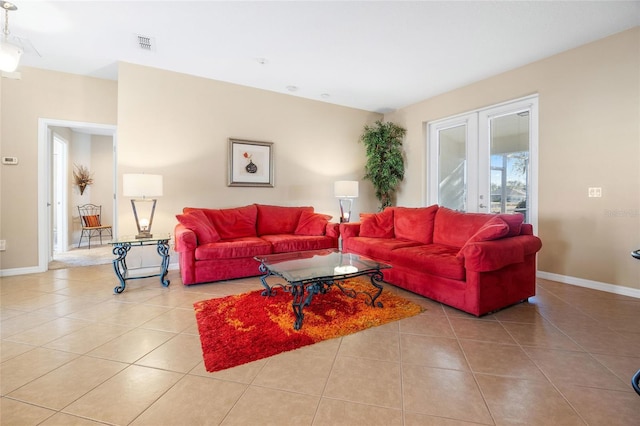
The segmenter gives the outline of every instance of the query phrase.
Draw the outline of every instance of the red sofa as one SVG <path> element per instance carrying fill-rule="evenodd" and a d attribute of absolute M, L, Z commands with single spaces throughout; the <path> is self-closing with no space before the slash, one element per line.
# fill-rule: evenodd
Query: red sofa
<path fill-rule="evenodd" d="M 313 207 L 288 207 L 255 204 L 242 207 L 225 209 L 191 208 L 183 208 L 183 213 L 176 216 L 179 222 L 175 227 L 175 250 L 178 254 L 181 277 L 184 285 L 188 285 L 243 277 L 260 275 L 258 263 L 253 256 L 276 253 L 334 248 L 338 248 L 339 224 L 329 222 L 331 216 L 315 213 Z"/>
<path fill-rule="evenodd" d="M 542 247 L 541 239 L 533 235 L 531 224 L 523 224 L 523 216 L 519 214 L 486 214 L 462 213 L 435 205 L 421 208 L 390 207 L 377 214 L 362 215 L 359 223 L 344 223 L 340 225 L 343 251 L 363 255 L 393 266 L 383 271 L 386 282 L 478 316 L 515 304 L 535 295 L 536 267 L 536 254 Z"/>

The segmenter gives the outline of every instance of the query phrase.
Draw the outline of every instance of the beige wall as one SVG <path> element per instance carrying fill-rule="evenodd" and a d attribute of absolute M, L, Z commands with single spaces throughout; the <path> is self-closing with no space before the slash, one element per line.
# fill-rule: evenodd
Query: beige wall
<path fill-rule="evenodd" d="M 539 271 L 640 290 L 640 263 L 629 255 L 631 251 L 640 247 L 640 29 L 636 28 L 424 101 L 388 115 L 384 119 L 399 123 L 408 129 L 405 145 L 408 160 L 406 178 L 398 199 L 400 205 L 420 205 L 425 186 L 425 123 L 449 116 L 536 93 L 539 97 L 539 233 L 544 246 L 539 256 Z M 602 187 L 603 198 L 587 198 L 587 187 Z"/>
<path fill-rule="evenodd" d="M 122 173 L 142 172 L 162 174 L 164 179 L 164 196 L 159 198 L 152 232 L 172 232 L 176 221 L 175 216 L 186 206 L 221 208 L 257 203 L 297 206 L 312 205 L 317 211 L 339 217 L 339 205 L 333 194 L 333 181 L 362 178 L 365 159 L 364 148 L 358 141 L 364 125 L 382 117 L 378 114 L 187 75 L 124 63 L 119 65 L 118 128 L 118 191 L 122 189 Z M 275 188 L 227 187 L 228 142 L 230 138 L 273 142 L 275 174 Z M 135 228 L 129 200 L 118 196 L 120 233 L 134 233 Z M 371 184 L 361 182 L 361 196 L 356 202 L 355 211 L 375 211 L 376 205 Z"/>
<path fill-rule="evenodd" d="M 23 67 L 20 80 L 0 79 L 1 107 L 0 124 L 1 156 L 18 156 L 19 164 L 14 166 L 0 165 L 1 184 L 0 229 L 0 238 L 7 240 L 7 250 L 0 253 L 0 269 L 38 267 L 38 120 L 42 118 L 108 124 L 115 124 L 117 116 L 117 82 Z"/>
<path fill-rule="evenodd" d="M 3 80 L 0 84 L 2 138 L 1 155 L 19 156 L 19 166 L 0 166 L 1 178 L 0 238 L 7 240 L 8 250 L 0 253 L 0 270 L 38 267 L 37 197 L 38 119 L 42 118 L 118 125 L 117 152 L 117 193 L 122 191 L 122 173 L 135 172 L 161 173 L 164 177 L 164 196 L 159 199 L 153 226 L 153 232 L 172 232 L 176 221 L 175 216 L 184 206 L 229 207 L 257 202 L 284 205 L 313 205 L 317 211 L 339 217 L 338 201 L 333 197 L 333 181 L 340 179 L 359 179 L 363 176 L 364 148 L 358 141 L 364 125 L 382 117 L 378 114 L 206 79 L 123 63 L 119 65 L 119 83 L 24 67 L 21 80 Z M 275 188 L 240 188 L 227 186 L 227 146 L 229 137 L 274 142 Z M 117 195 L 119 235 L 136 233 L 129 200 Z M 354 212 L 375 211 L 376 203 L 370 182 L 361 182 L 361 197 L 355 203 Z M 99 161 L 92 153 L 91 164 Z"/>

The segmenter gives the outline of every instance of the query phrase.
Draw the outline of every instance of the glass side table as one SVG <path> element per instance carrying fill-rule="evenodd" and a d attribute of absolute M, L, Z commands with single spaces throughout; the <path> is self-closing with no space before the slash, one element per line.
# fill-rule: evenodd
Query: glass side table
<path fill-rule="evenodd" d="M 158 276 L 162 285 L 166 287 L 171 283 L 166 277 L 170 258 L 169 253 L 169 242 L 172 234 L 166 233 L 164 234 L 156 234 L 150 238 L 138 239 L 134 236 L 125 236 L 119 237 L 111 241 L 113 248 L 113 254 L 117 257 L 113 261 L 113 268 L 121 284 L 113 289 L 116 294 L 122 293 L 125 289 L 127 280 L 147 278 Z M 149 273 L 149 268 L 138 268 L 128 269 L 126 261 L 126 256 L 132 247 L 150 246 L 148 245 L 156 245 L 158 254 L 161 256 L 161 263 L 159 267 L 159 272 Z M 144 269 L 146 272 L 139 272 Z"/>

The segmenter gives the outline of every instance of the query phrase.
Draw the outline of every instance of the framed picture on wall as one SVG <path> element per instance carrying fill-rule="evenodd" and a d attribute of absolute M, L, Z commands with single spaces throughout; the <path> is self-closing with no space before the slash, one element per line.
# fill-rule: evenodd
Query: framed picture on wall
<path fill-rule="evenodd" d="M 228 186 L 263 187 L 274 187 L 273 143 L 243 140 L 229 138 L 229 173 Z"/>

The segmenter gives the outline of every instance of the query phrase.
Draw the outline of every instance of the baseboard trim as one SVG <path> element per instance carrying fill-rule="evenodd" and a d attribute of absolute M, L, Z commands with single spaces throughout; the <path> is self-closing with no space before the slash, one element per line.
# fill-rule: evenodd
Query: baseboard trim
<path fill-rule="evenodd" d="M 593 289 L 640 299 L 640 289 L 635 289 L 623 286 L 616 285 L 569 276 L 562 275 L 543 271 L 537 271 L 537 277 L 572 285 Z"/>
<path fill-rule="evenodd" d="M 24 268 L 0 269 L 0 277 L 4 277 L 22 275 L 46 272 L 38 267 L 26 267 Z M 170 263 L 168 266 L 168 270 L 179 270 L 179 265 L 176 261 L 176 263 Z"/>
<path fill-rule="evenodd" d="M 28 274 L 46 272 L 37 266 L 35 267 L 16 268 L 10 269 L 6 269 L 0 270 L 0 277 L 14 276 L 19 275 L 24 275 Z"/>

